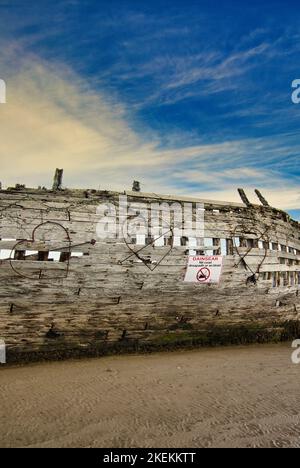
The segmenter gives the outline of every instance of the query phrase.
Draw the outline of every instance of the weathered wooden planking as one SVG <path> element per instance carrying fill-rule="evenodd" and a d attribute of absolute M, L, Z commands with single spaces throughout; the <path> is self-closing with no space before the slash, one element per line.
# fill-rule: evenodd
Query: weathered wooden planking
<path fill-rule="evenodd" d="M 134 255 L 122 239 L 108 239 L 104 242 L 97 238 L 96 227 L 101 217 L 97 211 L 98 203 L 112 203 L 119 208 L 119 194 L 115 192 L 70 190 L 59 192 L 29 189 L 20 191 L 0 191 L 0 250 L 30 250 L 42 252 L 57 250 L 61 251 L 82 252 L 83 256 L 62 262 L 50 262 L 31 259 L 0 262 L 0 335 L 4 337 L 11 350 L 17 352 L 32 352 L 83 349 L 97 343 L 111 343 L 126 347 L 128 341 L 151 343 L 161 340 L 166 336 L 175 342 L 185 335 L 208 332 L 216 327 L 223 327 L 225 331 L 236 326 L 273 328 L 275 322 L 299 321 L 300 307 L 298 294 L 299 286 L 299 225 L 281 211 L 255 205 L 249 208 L 243 205 L 168 196 L 160 197 L 154 194 L 127 193 L 131 203 L 141 202 L 146 204 L 176 202 L 194 202 L 193 211 L 195 217 L 195 203 L 204 203 L 204 237 L 219 244 L 221 239 L 231 242 L 233 236 L 250 241 L 262 235 L 262 240 L 272 243 L 272 248 L 264 249 L 240 247 L 225 258 L 220 285 L 202 285 L 183 283 L 189 251 L 204 249 L 202 243 L 189 249 L 188 245 L 170 248 L 149 245 L 138 253 L 153 271 Z M 257 284 L 248 283 L 248 279 L 261 263 Z M 122 214 L 118 217 L 116 226 L 118 231 L 129 216 Z M 142 247 L 131 243 L 130 248 L 137 251 Z M 282 251 L 277 244 L 288 246 L 289 251 Z M 16 245 L 18 238 L 28 241 Z M 217 252 L 218 245 L 209 248 Z M 168 211 L 161 205 L 163 214 Z M 245 265 L 240 259 L 245 255 Z M 35 231 L 34 241 L 30 241 Z"/>

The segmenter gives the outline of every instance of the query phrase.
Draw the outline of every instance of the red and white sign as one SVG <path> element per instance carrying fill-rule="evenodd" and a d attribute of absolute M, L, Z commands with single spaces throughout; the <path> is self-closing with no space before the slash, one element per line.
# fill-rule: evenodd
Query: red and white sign
<path fill-rule="evenodd" d="M 189 256 L 188 260 L 188 264 L 184 280 L 186 282 L 191 282 L 201 284 L 215 283 L 219 283 L 220 278 L 222 270 L 223 258 L 222 256 Z"/>

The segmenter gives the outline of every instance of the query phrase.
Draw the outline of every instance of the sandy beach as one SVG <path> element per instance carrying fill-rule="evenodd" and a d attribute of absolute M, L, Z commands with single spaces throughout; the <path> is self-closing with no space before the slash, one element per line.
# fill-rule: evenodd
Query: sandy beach
<path fill-rule="evenodd" d="M 280 345 L 268 345 L 197 350 L 147 355 L 118 356 L 84 360 L 35 364 L 22 367 L 0 367 L 0 388 L 1 404 L 0 447 L 139 447 L 300 447 L 299 401 L 300 365 L 291 364 L 291 352 L 290 343 Z"/>

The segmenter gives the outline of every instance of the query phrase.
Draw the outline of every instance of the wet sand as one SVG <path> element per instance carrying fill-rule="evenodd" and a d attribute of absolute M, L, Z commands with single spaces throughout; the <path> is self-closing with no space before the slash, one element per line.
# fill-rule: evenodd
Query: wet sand
<path fill-rule="evenodd" d="M 281 345 L 271 345 L 210 349 L 148 355 L 119 356 L 85 360 L 35 364 L 22 367 L 10 367 L 0 366 L 0 447 L 139 447 L 300 447 L 300 365 L 291 364 L 291 349 L 288 343 Z"/>

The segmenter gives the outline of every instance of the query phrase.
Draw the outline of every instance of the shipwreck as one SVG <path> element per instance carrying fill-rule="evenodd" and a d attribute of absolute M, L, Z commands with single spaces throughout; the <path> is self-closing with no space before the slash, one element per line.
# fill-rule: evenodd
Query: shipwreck
<path fill-rule="evenodd" d="M 299 296 L 300 274 L 300 225 L 286 213 L 271 206 L 257 189 L 258 204 L 251 203 L 243 189 L 239 189 L 241 203 L 219 202 L 141 192 L 139 183 L 135 181 L 131 190 L 122 193 L 104 190 L 79 190 L 62 188 L 62 170 L 57 170 L 51 190 L 41 187 L 34 189 L 19 185 L 0 191 L 0 296 L 0 338 L 6 343 L 7 362 L 74 356 L 91 356 L 114 352 L 143 351 L 184 346 L 235 344 L 286 340 L 300 337 L 300 309 Z M 120 208 L 120 196 L 125 197 L 129 204 L 143 206 L 143 219 L 150 223 L 147 213 L 155 205 L 160 221 L 167 206 L 171 206 L 169 213 L 169 228 L 160 224 L 157 231 L 124 232 L 124 224 L 137 217 L 137 213 L 104 210 L 101 215 L 109 220 L 105 229 L 110 235 L 99 235 L 99 205 Z M 171 209 L 174 203 L 179 207 L 190 207 L 191 225 L 198 219 L 199 229 L 194 236 L 176 231 L 176 217 Z"/>

